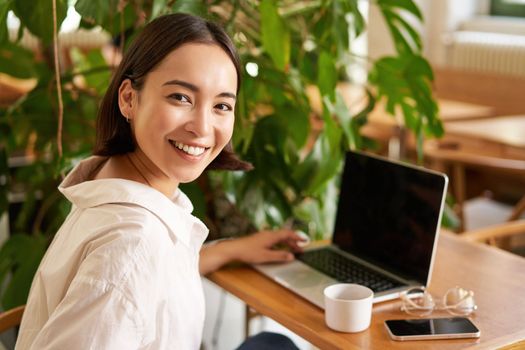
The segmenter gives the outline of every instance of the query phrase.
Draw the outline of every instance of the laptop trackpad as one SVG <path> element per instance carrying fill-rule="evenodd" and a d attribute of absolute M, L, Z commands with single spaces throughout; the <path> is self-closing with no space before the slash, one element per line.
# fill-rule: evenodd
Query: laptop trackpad
<path fill-rule="evenodd" d="M 307 266 L 301 262 L 296 261 L 284 264 L 264 265 L 260 265 L 256 268 L 263 270 L 270 276 L 280 283 L 286 286 L 300 289 L 329 284 L 334 283 L 334 280 L 327 276 Z"/>

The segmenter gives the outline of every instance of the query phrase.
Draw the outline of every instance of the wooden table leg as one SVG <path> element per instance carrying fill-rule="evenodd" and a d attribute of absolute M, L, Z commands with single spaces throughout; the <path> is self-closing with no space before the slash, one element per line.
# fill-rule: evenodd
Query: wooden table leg
<path fill-rule="evenodd" d="M 250 334 L 250 321 L 255 318 L 261 316 L 261 314 L 254 310 L 248 305 L 246 303 L 245 308 L 245 338 L 248 338 Z"/>

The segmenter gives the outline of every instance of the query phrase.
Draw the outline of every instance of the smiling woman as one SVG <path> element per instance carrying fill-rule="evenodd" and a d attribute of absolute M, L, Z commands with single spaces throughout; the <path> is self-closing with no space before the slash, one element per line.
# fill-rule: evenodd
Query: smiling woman
<path fill-rule="evenodd" d="M 214 48 L 215 53 L 221 48 L 220 56 L 226 55 L 230 60 L 228 64 L 235 69 L 236 84 L 232 93 L 237 93 L 241 83 L 241 70 L 240 61 L 234 47 L 226 33 L 219 27 L 213 23 L 207 22 L 194 22 L 190 16 L 179 16 L 176 26 L 170 16 L 165 16 L 157 19 L 142 31 L 128 50 L 113 78 L 101 105 L 97 122 L 97 139 L 94 154 L 108 156 L 126 153 L 135 149 L 135 145 L 131 132 L 131 125 L 127 125 L 119 105 L 119 92 L 124 81 L 128 79 L 134 90 L 140 91 L 145 83 L 146 75 L 151 71 L 157 70 L 164 58 L 177 48 L 187 43 L 200 44 Z M 228 143 L 216 159 L 209 165 L 209 169 L 247 170 L 251 169 L 251 165 L 238 159 L 233 153 L 231 143 Z M 200 58 L 206 62 L 199 62 L 204 70 L 211 63 L 214 56 L 208 57 L 192 56 L 191 60 Z M 196 86 L 190 82 L 183 82 L 178 86 L 195 90 Z M 178 79 L 166 79 L 166 85 L 173 85 Z M 175 69 L 182 64 L 178 61 L 174 68 Z M 179 94 L 178 100 L 182 98 L 183 94 Z M 209 78 L 216 77 L 210 74 Z"/>
<path fill-rule="evenodd" d="M 238 159 L 231 149 L 236 97 L 240 82 L 240 65 L 232 43 L 223 30 L 214 24 L 194 16 L 176 14 L 161 17 L 148 24 L 126 53 L 107 91 L 98 114 L 95 155 L 83 161 L 64 179 L 59 189 L 73 205 L 72 210 L 53 240 L 34 278 L 19 333 L 16 349 L 199 349 L 204 318 L 204 304 L 200 275 L 208 273 L 233 260 L 251 263 L 292 260 L 291 252 L 272 249 L 282 243 L 299 252 L 302 238 L 293 231 L 261 232 L 245 237 L 202 247 L 209 230 L 192 213 L 191 201 L 179 190 L 179 184 L 195 180 L 205 169 L 247 170 L 251 165 Z M 250 340 L 242 349 L 255 349 L 261 342 L 274 349 L 297 349 L 287 338 L 264 334 Z"/>
<path fill-rule="evenodd" d="M 179 184 L 194 181 L 219 154 L 230 140 L 233 132 L 234 118 L 235 94 L 237 88 L 236 69 L 229 56 L 217 45 L 194 43 L 186 43 L 170 53 L 148 73 L 143 82 L 136 89 L 130 78 L 123 79 L 118 91 L 118 102 L 120 113 L 125 119 L 133 136 L 134 150 L 126 153 L 126 157 L 114 157 L 102 167 L 96 178 L 119 177 L 137 180 L 133 175 L 140 175 L 139 182 L 147 183 L 169 197 Z M 138 174 L 118 172 L 126 167 L 124 163 L 132 163 Z"/>

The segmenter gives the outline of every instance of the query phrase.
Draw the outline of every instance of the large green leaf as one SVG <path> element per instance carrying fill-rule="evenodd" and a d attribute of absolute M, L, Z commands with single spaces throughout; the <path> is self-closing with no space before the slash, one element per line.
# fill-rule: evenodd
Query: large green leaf
<path fill-rule="evenodd" d="M 329 51 L 337 53 L 336 60 L 338 60 L 342 57 L 348 52 L 349 48 L 349 27 L 348 22 L 346 16 L 348 13 L 346 6 L 344 6 L 345 2 L 337 1 L 333 1 L 332 4 L 333 9 L 331 21 L 331 40 L 336 50 L 335 51 L 331 50 Z"/>
<path fill-rule="evenodd" d="M 422 21 L 423 19 L 421 12 L 413 0 L 377 0 L 377 4 L 382 8 L 390 9 L 393 11 L 401 10 L 406 11 L 410 13 Z"/>
<path fill-rule="evenodd" d="M 359 136 L 359 129 L 367 123 L 368 119 L 368 115 L 374 110 L 376 102 L 376 98 L 370 89 L 366 88 L 367 101 L 367 105 L 363 107 L 363 109 L 354 116 L 353 120 L 354 127 L 356 127 L 355 134 Z M 360 144 L 358 147 L 360 148 Z"/>
<path fill-rule="evenodd" d="M 249 219 L 253 227 L 260 230 L 278 227 L 281 227 L 286 219 L 291 215 L 290 199 L 285 197 L 283 188 L 279 187 L 278 182 L 277 175 L 261 177 L 261 172 L 253 172 L 245 173 L 238 172 L 221 174 L 220 187 L 225 191 L 228 198 L 231 202 L 235 204 L 238 210 L 246 215 Z M 227 218 L 230 222 L 232 218 Z M 242 234 L 247 232 L 239 232 Z"/>
<path fill-rule="evenodd" d="M 377 3 L 381 11 L 392 36 L 394 45 L 398 53 L 411 55 L 420 53 L 422 49 L 422 44 L 420 36 L 410 24 L 405 20 L 404 15 L 407 13 L 414 15 L 417 19 L 422 20 L 422 15 L 418 8 L 412 0 L 378 0 Z"/>
<path fill-rule="evenodd" d="M 106 30 L 108 32 L 115 38 L 119 37 L 123 34 L 122 31 L 126 34 L 130 32 L 133 34 L 133 28 L 135 28 L 138 15 L 132 2 L 115 0 L 105 0 L 104 4 L 100 6 L 97 4 L 104 2 L 98 0 L 93 2 L 90 0 L 79 0 L 75 5 L 76 11 L 80 13 L 82 17 L 80 24 L 80 27 L 90 29 L 99 26 Z M 128 40 L 128 35 L 124 38 Z"/>
<path fill-rule="evenodd" d="M 0 143 L 0 219 L 3 215 L 7 211 L 9 206 L 8 197 L 8 187 L 9 183 L 8 180 L 9 170 L 7 160 L 7 155 L 6 151 L 5 146 Z M 3 135 L 4 128 L 0 128 L 0 135 Z"/>
<path fill-rule="evenodd" d="M 302 109 L 288 103 L 275 110 L 273 114 L 262 119 L 258 122 L 253 134 L 254 142 L 262 146 L 263 142 L 265 148 L 269 147 L 276 148 L 278 156 L 282 156 L 286 158 L 289 151 L 296 154 L 305 144 L 310 131 L 309 115 Z M 270 132 L 266 132 L 265 128 L 269 128 Z"/>
<path fill-rule="evenodd" d="M 420 143 L 422 141 L 422 132 L 433 136 L 440 137 L 443 133 L 443 127 L 441 122 L 438 117 L 438 110 L 437 105 L 432 96 L 431 83 L 433 76 L 432 71 L 427 61 L 419 55 L 412 55 L 407 54 L 397 57 L 386 57 L 381 59 L 376 62 L 369 77 L 370 82 L 378 87 L 378 95 L 386 98 L 386 108 L 389 113 L 394 114 L 397 108 L 403 113 L 405 125 L 414 131 Z M 419 155 L 421 160 L 421 149 L 418 148 Z"/>
<path fill-rule="evenodd" d="M 431 82 L 434 78 L 432 69 L 428 61 L 421 56 L 417 55 L 412 55 L 407 57 L 409 61 L 407 68 L 407 73 L 410 77 L 410 75 L 414 75 L 423 79 L 427 79 Z"/>
<path fill-rule="evenodd" d="M 304 198 L 294 209 L 293 213 L 297 223 L 294 228 L 299 229 L 306 233 L 311 237 L 317 240 L 322 239 L 328 239 L 333 231 L 333 227 L 335 220 L 335 213 L 337 209 L 337 199 L 339 192 L 339 176 L 335 176 L 328 181 L 324 191 L 316 198 L 308 197 Z"/>
<path fill-rule="evenodd" d="M 237 97 L 236 108 L 236 114 L 233 138 L 232 139 L 234 147 L 240 154 L 245 154 L 251 142 L 253 131 L 255 126 L 250 117 L 251 106 L 247 104 L 253 96 L 254 91 L 253 87 L 254 83 L 253 79 L 245 79 Z"/>
<path fill-rule="evenodd" d="M 303 80 L 310 82 L 315 82 L 317 78 L 317 69 L 316 64 L 317 59 L 314 53 L 310 52 L 306 52 L 301 58 L 298 64 L 300 73 Z"/>
<path fill-rule="evenodd" d="M 320 193 L 328 181 L 334 177 L 342 163 L 342 150 L 341 146 L 342 134 L 341 128 L 333 120 L 327 110 L 324 117 L 325 123 L 323 130 L 318 137 L 312 149 L 305 159 L 293 169 L 292 175 L 299 188 L 302 190 L 302 194 L 306 196 L 314 196 Z"/>
<path fill-rule="evenodd" d="M 2 44 L 8 40 L 8 35 L 7 18 L 7 14 L 10 8 L 12 1 L 13 0 L 0 0 L 0 44 Z"/>
<path fill-rule="evenodd" d="M 205 196 L 202 190 L 195 181 L 194 182 L 182 184 L 180 185 L 180 189 L 190 198 L 194 209 L 192 214 L 204 221 L 206 213 L 206 205 Z"/>
<path fill-rule="evenodd" d="M 32 78 L 36 76 L 34 56 L 32 52 L 20 46 L 7 41 L 0 48 L 0 71 L 14 77 L 25 79 Z"/>
<path fill-rule="evenodd" d="M 388 18 L 388 22 L 394 24 L 398 28 L 398 32 L 400 36 L 400 40 L 404 41 L 406 45 L 414 49 L 414 51 L 421 51 L 422 47 L 422 42 L 419 33 L 401 16 L 397 13 L 386 9 L 382 13 Z"/>
<path fill-rule="evenodd" d="M 208 16 L 208 6 L 203 1 L 187 0 L 176 0 L 172 8 L 172 12 L 180 12 L 187 13 L 199 16 L 206 17 Z"/>
<path fill-rule="evenodd" d="M 324 104 L 326 105 L 331 114 L 337 117 L 343 130 L 347 140 L 351 149 L 357 149 L 358 144 L 358 140 L 359 134 L 352 125 L 353 123 L 353 118 L 341 95 L 338 92 L 336 95 L 336 100 L 335 104 L 330 101 L 326 96 L 323 99 Z"/>
<path fill-rule="evenodd" d="M 243 198 L 239 205 L 242 211 L 246 213 L 253 223 L 258 229 L 268 229 L 266 213 L 265 212 L 265 204 L 267 199 L 265 193 L 261 188 L 261 184 L 257 181 L 248 175 L 247 179 L 252 178 L 252 181 L 247 181 L 245 186 L 240 194 Z M 249 187 L 248 184 L 252 184 Z"/>
<path fill-rule="evenodd" d="M 11 273 L 11 279 L 2 294 L 2 308 L 7 309 L 26 303 L 29 291 L 34 275 L 45 252 L 47 245 L 47 239 L 41 235 L 32 236 L 21 234 L 15 234 L 9 238 L 0 250 L 0 281 L 4 281 L 7 274 Z"/>
<path fill-rule="evenodd" d="M 353 30 L 356 37 L 361 35 L 364 31 L 365 27 L 365 20 L 358 7 L 358 0 L 351 0 L 353 1 L 342 2 L 345 6 L 345 12 L 351 14 L 351 19 L 349 27 Z"/>
<path fill-rule="evenodd" d="M 322 51 L 319 56 L 318 71 L 318 77 L 317 81 L 321 96 L 329 96 L 332 101 L 335 97 L 335 89 L 337 81 L 337 71 L 334 60 L 332 55 L 325 51 Z"/>
<path fill-rule="evenodd" d="M 95 89 L 101 97 L 108 87 L 111 76 L 111 72 L 100 50 L 91 50 L 86 54 L 78 50 L 72 50 L 71 56 L 75 61 L 75 65 L 78 71 L 82 72 L 88 86 Z"/>
<path fill-rule="evenodd" d="M 275 1 L 271 0 L 262 0 L 260 4 L 261 28 L 261 34 L 262 44 L 264 49 L 272 59 L 276 67 L 281 70 L 285 70 L 290 62 L 291 40 L 290 33 L 283 20 L 280 16 Z"/>
<path fill-rule="evenodd" d="M 115 10 L 115 8 L 111 6 L 114 5 L 116 1 L 104 0 L 77 0 L 75 4 L 75 9 L 83 18 L 83 20 L 93 23 L 102 23 L 109 14 L 111 10 Z"/>
<path fill-rule="evenodd" d="M 53 21 L 52 19 L 53 9 L 51 0 L 35 0 L 31 1 L 23 0 L 13 0 L 13 10 L 15 14 L 20 20 L 24 26 L 28 28 L 31 33 L 42 39 L 45 44 L 51 43 L 53 36 Z M 57 28 L 59 28 L 67 13 L 67 0 L 57 0 Z"/>
<path fill-rule="evenodd" d="M 157 17 L 158 16 L 166 10 L 166 6 L 168 2 L 168 0 L 153 0 L 151 16 L 152 19 Z"/>
<path fill-rule="evenodd" d="M 255 173 L 267 178 L 266 172 L 271 172 L 273 176 L 267 180 L 271 181 L 275 181 L 289 177 L 289 173 L 287 169 L 287 154 L 289 150 L 288 143 L 289 126 L 285 116 L 272 115 L 261 119 L 257 122 L 254 132 L 254 136 L 247 155 L 249 161 L 253 162 L 257 171 Z"/>
<path fill-rule="evenodd" d="M 291 215 L 290 205 L 283 195 L 283 191 L 270 181 L 263 179 L 258 179 L 252 183 L 252 185 L 246 187 L 247 191 L 243 193 L 243 200 L 240 204 L 241 210 L 253 219 L 254 224 L 259 230 L 275 228 L 283 225 L 285 219 Z"/>

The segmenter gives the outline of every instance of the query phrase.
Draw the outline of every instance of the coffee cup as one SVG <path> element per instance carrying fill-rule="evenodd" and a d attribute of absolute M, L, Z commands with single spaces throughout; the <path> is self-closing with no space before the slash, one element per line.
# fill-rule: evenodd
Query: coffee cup
<path fill-rule="evenodd" d="M 342 332 L 349 332 L 351 333 L 365 331 L 370 325 L 372 310 L 373 292 L 370 288 L 357 284 L 350 284 L 342 283 L 329 286 L 324 289 L 325 313 L 325 321 L 328 327 L 334 330 Z"/>

